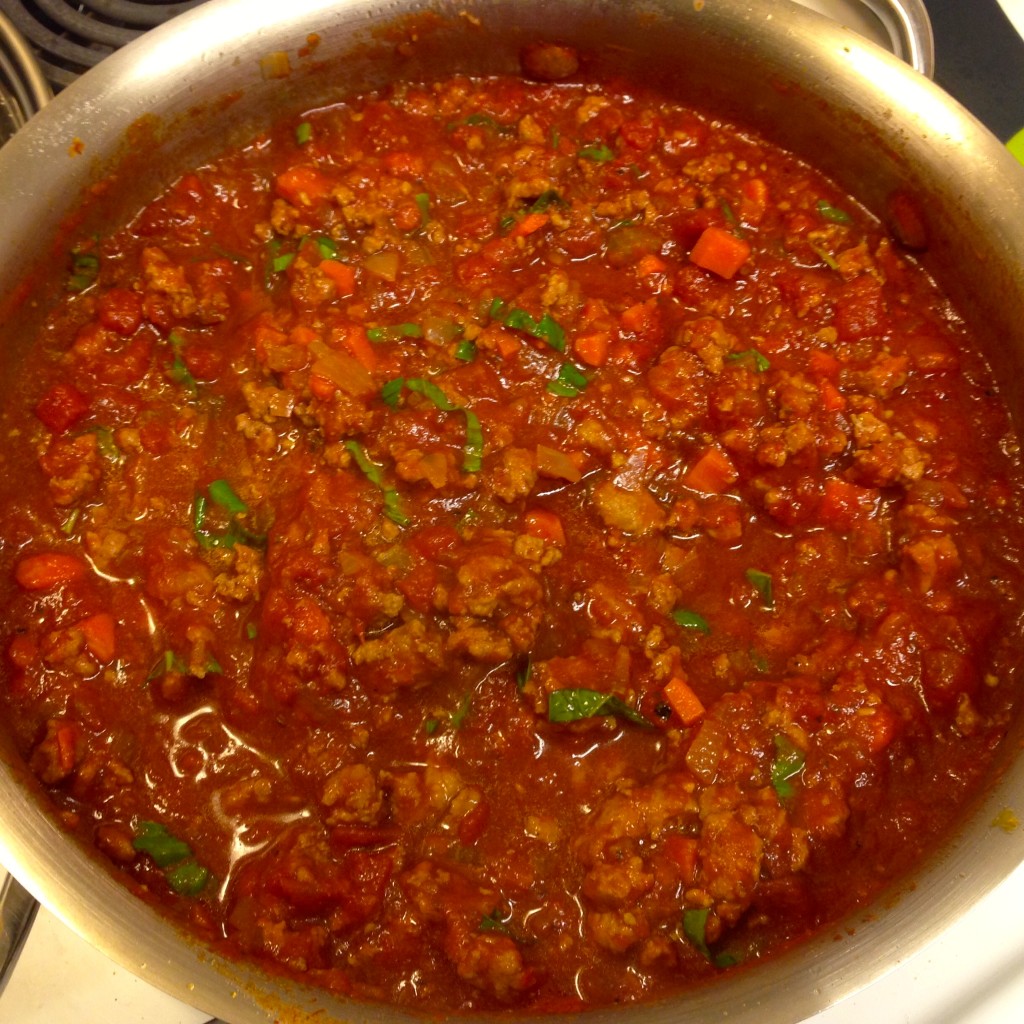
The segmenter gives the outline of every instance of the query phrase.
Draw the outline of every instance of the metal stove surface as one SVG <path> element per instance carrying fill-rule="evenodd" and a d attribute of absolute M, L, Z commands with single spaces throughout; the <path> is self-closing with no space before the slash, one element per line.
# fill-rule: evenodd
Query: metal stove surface
<path fill-rule="evenodd" d="M 905 959 L 894 949 L 891 972 L 864 991 L 814 1015 L 812 1024 L 861 1024 L 868 1019 L 884 1024 L 1020 1024 L 1024 1015 L 1024 866 L 967 913 L 957 926 L 917 955 Z M 187 1005 L 188 991 L 166 995 L 119 967 L 76 936 L 48 911 L 41 909 L 5 987 L 0 986 L 0 1024 L 48 1024 L 74 1019 L 77 1024 L 208 1024 L 209 1016 Z M 1024 0 L 925 0 L 936 36 L 936 80 L 971 109 L 1004 141 L 1024 126 Z M 117 48 L 148 29 L 205 0 L 0 0 L 0 10 L 27 40 L 54 92 L 59 90 Z M 885 46 L 885 28 L 871 12 L 872 0 L 796 0 L 822 13 L 832 14 Z"/>

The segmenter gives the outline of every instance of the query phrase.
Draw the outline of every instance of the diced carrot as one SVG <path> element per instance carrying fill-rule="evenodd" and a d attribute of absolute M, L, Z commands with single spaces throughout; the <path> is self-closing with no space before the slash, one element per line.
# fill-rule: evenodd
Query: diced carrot
<path fill-rule="evenodd" d="M 496 347 L 502 358 L 507 359 L 516 354 L 521 347 L 521 343 L 520 339 L 510 332 L 502 329 L 497 335 L 495 341 Z"/>
<path fill-rule="evenodd" d="M 825 482 L 822 498 L 818 507 L 818 517 L 823 524 L 833 527 L 849 527 L 858 516 L 870 512 L 879 496 L 878 490 L 860 486 L 839 478 L 830 478 Z"/>
<path fill-rule="evenodd" d="M 682 483 L 688 487 L 706 494 L 721 494 L 738 479 L 738 472 L 729 457 L 718 448 L 710 447 L 697 460 L 682 477 Z"/>
<path fill-rule="evenodd" d="M 598 367 L 604 365 L 608 358 L 610 345 L 610 334 L 606 331 L 595 331 L 576 337 L 573 342 L 573 349 L 576 355 L 589 366 Z"/>
<path fill-rule="evenodd" d="M 731 279 L 748 259 L 751 252 L 751 246 L 747 241 L 716 225 L 711 225 L 704 230 L 690 253 L 691 262 L 726 279 Z"/>
<path fill-rule="evenodd" d="M 275 191 L 294 206 L 311 206 L 329 196 L 332 186 L 331 181 L 316 168 L 308 165 L 296 165 L 279 174 L 275 180 Z"/>
<path fill-rule="evenodd" d="M 55 740 L 57 756 L 60 769 L 66 774 L 71 772 L 74 768 L 77 760 L 77 751 L 80 729 L 76 724 L 68 724 L 60 725 L 55 734 Z"/>
<path fill-rule="evenodd" d="M 509 233 L 509 237 L 523 237 L 531 234 L 541 229 L 549 223 L 550 219 L 550 215 L 540 212 L 527 213 L 521 220 L 519 220 Z"/>
<path fill-rule="evenodd" d="M 335 259 L 323 259 L 319 265 L 319 269 L 333 281 L 339 297 L 349 297 L 355 293 L 355 271 L 352 266 Z"/>
<path fill-rule="evenodd" d="M 754 178 L 746 181 L 742 187 L 743 199 L 741 203 L 742 220 L 753 225 L 759 225 L 763 219 L 768 203 L 768 186 L 763 178 Z"/>
<path fill-rule="evenodd" d="M 100 612 L 79 621 L 75 627 L 83 634 L 87 649 L 101 662 L 105 663 L 113 660 L 116 653 L 116 641 L 115 622 L 113 617 L 110 613 Z"/>
<path fill-rule="evenodd" d="M 309 379 L 309 388 L 313 396 L 321 400 L 327 400 L 331 398 L 338 389 L 336 384 L 328 378 L 311 372 Z"/>
<path fill-rule="evenodd" d="M 564 527 L 561 519 L 556 513 L 543 509 L 532 509 L 526 513 L 525 520 L 526 532 L 531 536 L 537 537 L 558 546 L 564 546 L 566 542 Z"/>
<path fill-rule="evenodd" d="M 842 365 L 837 357 L 831 353 L 820 349 L 814 349 L 809 353 L 808 364 L 810 371 L 817 376 L 826 376 L 833 377 L 837 375 Z"/>
<path fill-rule="evenodd" d="M 675 676 L 663 687 L 663 696 L 685 726 L 692 725 L 704 715 L 706 709 L 683 676 Z"/>
<path fill-rule="evenodd" d="M 319 335 L 314 329 L 302 324 L 298 324 L 289 331 L 288 339 L 291 343 L 299 345 L 306 346 L 319 339 Z"/>
<path fill-rule="evenodd" d="M 620 316 L 620 322 L 625 330 L 640 337 L 645 337 L 655 331 L 660 319 L 655 299 L 650 299 L 644 302 L 635 304 L 624 310 Z"/>
<path fill-rule="evenodd" d="M 646 254 L 637 262 L 636 267 L 637 276 L 643 278 L 666 271 L 667 265 L 664 260 L 654 254 Z"/>
<path fill-rule="evenodd" d="M 821 380 L 819 387 L 822 397 L 822 404 L 827 411 L 836 412 L 845 409 L 847 403 L 845 398 L 833 382 L 827 378 Z"/>
<path fill-rule="evenodd" d="M 83 577 L 87 571 L 86 563 L 76 557 L 56 552 L 46 552 L 27 556 L 18 563 L 15 572 L 15 577 L 20 586 L 27 590 L 37 591 L 54 589 L 65 585 Z"/>
<path fill-rule="evenodd" d="M 377 369 L 378 363 L 377 353 L 368 338 L 365 328 L 357 323 L 346 326 L 342 335 L 342 343 L 347 350 L 367 371 L 372 373 Z"/>

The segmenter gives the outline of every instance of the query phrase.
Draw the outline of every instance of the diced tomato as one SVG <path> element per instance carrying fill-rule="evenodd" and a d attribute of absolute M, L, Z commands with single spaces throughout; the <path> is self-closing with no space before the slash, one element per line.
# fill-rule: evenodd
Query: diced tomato
<path fill-rule="evenodd" d="M 106 663 L 112 661 L 116 653 L 116 632 L 115 621 L 111 613 L 101 612 L 88 617 L 78 622 L 75 627 L 83 634 L 87 649 L 101 662 Z"/>
<path fill-rule="evenodd" d="M 842 365 L 836 356 L 829 352 L 819 349 L 813 349 L 808 356 L 808 365 L 811 372 L 815 375 L 833 377 L 838 375 Z"/>
<path fill-rule="evenodd" d="M 555 513 L 545 509 L 531 509 L 524 516 L 526 531 L 529 535 L 540 538 L 552 544 L 559 546 L 564 546 L 566 542 L 565 532 L 561 518 Z"/>
<path fill-rule="evenodd" d="M 464 845 L 472 845 L 480 839 L 486 829 L 490 817 L 489 804 L 482 799 L 460 820 L 457 830 L 457 835 L 460 843 Z"/>
<path fill-rule="evenodd" d="M 750 243 L 727 230 L 717 226 L 709 226 L 700 236 L 690 253 L 691 262 L 726 279 L 731 279 L 748 259 L 751 253 Z"/>
<path fill-rule="evenodd" d="M 659 841 L 659 847 L 673 866 L 677 869 L 679 878 L 685 884 L 692 884 L 696 878 L 698 847 L 698 842 L 695 838 L 676 834 L 669 834 Z"/>
<path fill-rule="evenodd" d="M 52 590 L 83 578 L 89 569 L 84 561 L 74 556 L 58 552 L 44 552 L 21 558 L 15 570 L 15 577 L 19 585 L 27 590 L 34 591 Z"/>
<path fill-rule="evenodd" d="M 139 293 L 125 288 L 111 288 L 99 297 L 97 304 L 97 318 L 101 325 L 124 337 L 128 337 L 136 331 L 142 322 L 142 299 Z"/>
<path fill-rule="evenodd" d="M 826 480 L 821 501 L 818 507 L 818 517 L 823 524 L 837 528 L 849 528 L 858 517 L 868 515 L 874 508 L 880 495 L 876 489 L 863 487 L 835 477 Z"/>
<path fill-rule="evenodd" d="M 36 415 L 52 433 L 64 433 L 86 416 L 90 408 L 89 400 L 73 384 L 61 382 L 55 385 L 46 392 L 37 404 L 34 411 Z"/>
<path fill-rule="evenodd" d="M 657 141 L 659 136 L 659 125 L 656 121 L 625 120 L 619 128 L 619 137 L 631 148 L 644 152 L 650 150 Z"/>

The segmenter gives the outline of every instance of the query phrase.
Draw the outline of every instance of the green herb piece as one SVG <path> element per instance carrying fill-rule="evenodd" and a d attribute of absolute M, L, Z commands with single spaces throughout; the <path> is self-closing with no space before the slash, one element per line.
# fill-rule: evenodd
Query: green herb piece
<path fill-rule="evenodd" d="M 565 352 L 565 334 L 561 326 L 546 312 L 538 322 L 522 308 L 514 307 L 505 313 L 502 322 L 504 326 L 517 330 L 521 330 L 544 341 L 558 352 Z M 504 310 L 504 303 L 497 299 L 491 304 L 491 318 L 498 318 Z"/>
<path fill-rule="evenodd" d="M 457 344 L 454 355 L 456 359 L 465 362 L 471 362 L 476 358 L 478 351 L 475 343 L 464 339 Z"/>
<path fill-rule="evenodd" d="M 256 623 L 252 622 L 248 622 L 245 627 L 246 637 L 251 641 L 256 639 L 258 635 L 258 627 Z"/>
<path fill-rule="evenodd" d="M 280 273 L 286 270 L 293 262 L 295 258 L 295 253 L 284 253 L 274 257 L 271 262 L 271 266 L 274 273 Z"/>
<path fill-rule="evenodd" d="M 178 864 L 166 871 L 165 876 L 170 888 L 180 895 L 191 896 L 197 896 L 205 887 L 209 879 L 209 870 L 192 860 Z"/>
<path fill-rule="evenodd" d="M 81 508 L 74 508 L 60 526 L 61 532 L 68 536 L 72 536 L 74 533 L 81 515 Z"/>
<path fill-rule="evenodd" d="M 223 479 L 219 479 L 212 482 L 207 489 L 210 499 L 233 514 L 246 514 L 249 510 L 247 505 L 235 492 L 229 483 Z"/>
<path fill-rule="evenodd" d="M 755 670 L 763 674 L 768 672 L 769 668 L 769 664 L 766 658 L 757 651 L 752 648 L 748 653 L 751 662 Z"/>
<path fill-rule="evenodd" d="M 459 706 L 449 717 L 449 721 L 452 728 L 456 730 L 460 728 L 465 721 L 471 709 L 472 697 L 472 693 L 467 693 L 463 698 Z"/>
<path fill-rule="evenodd" d="M 528 208 L 528 212 L 533 213 L 543 212 L 553 205 L 563 206 L 567 205 L 565 201 L 556 190 L 550 189 L 541 193 Z"/>
<path fill-rule="evenodd" d="M 752 361 L 755 371 L 759 373 L 763 373 L 770 369 L 771 365 L 770 361 L 760 351 L 755 348 L 751 348 L 741 351 L 727 354 L 725 358 L 731 362 Z"/>
<path fill-rule="evenodd" d="M 548 382 L 547 389 L 550 393 L 566 397 L 576 397 L 587 387 L 588 381 L 585 375 L 574 365 L 570 363 L 563 363 L 560 367 L 556 379 Z"/>
<path fill-rule="evenodd" d="M 775 757 L 771 769 L 771 776 L 772 784 L 781 800 L 793 797 L 795 790 L 790 780 L 801 773 L 805 764 L 805 755 L 788 737 L 782 734 L 774 736 Z"/>
<path fill-rule="evenodd" d="M 509 125 L 501 123 L 491 115 L 485 113 L 479 112 L 467 116 L 462 123 L 471 127 L 485 127 L 499 134 L 505 135 L 514 133 L 516 129 L 514 125 Z M 457 125 L 451 125 L 452 129 Z"/>
<path fill-rule="evenodd" d="M 410 521 L 403 509 L 397 491 L 385 485 L 380 467 L 370 459 L 361 445 L 356 440 L 346 440 L 344 443 L 357 465 L 371 483 L 378 487 L 382 491 L 384 508 L 386 516 L 400 526 L 408 525 Z"/>
<path fill-rule="evenodd" d="M 422 378 L 394 378 L 383 385 L 381 392 L 382 399 L 393 408 L 397 407 L 401 391 L 403 387 L 422 395 L 431 401 L 439 410 L 447 412 L 461 412 L 465 418 L 466 426 L 466 440 L 463 451 L 463 471 L 467 473 L 479 472 L 482 463 L 483 445 L 483 432 L 479 419 L 473 411 L 452 402 L 439 387 L 432 382 Z"/>
<path fill-rule="evenodd" d="M 172 330 L 167 337 L 172 349 L 173 356 L 169 374 L 172 381 L 183 386 L 194 396 L 198 394 L 198 383 L 188 369 L 182 355 L 182 349 L 184 341 L 177 331 Z"/>
<path fill-rule="evenodd" d="M 598 143 L 580 149 L 577 154 L 578 158 L 586 159 L 597 162 L 605 162 L 613 160 L 615 156 L 614 152 L 606 145 L 602 143 Z"/>
<path fill-rule="evenodd" d="M 670 613 L 672 618 L 679 627 L 686 629 L 698 631 L 706 635 L 710 635 L 712 631 L 710 625 L 704 617 L 693 611 L 681 608 L 677 608 Z"/>
<path fill-rule="evenodd" d="M 339 253 L 338 247 L 334 240 L 328 236 L 324 235 L 320 235 L 313 239 L 321 259 L 334 259 L 338 257 Z"/>
<path fill-rule="evenodd" d="M 90 287 L 97 279 L 99 272 L 99 258 L 96 254 L 88 252 L 81 252 L 76 250 L 71 252 L 71 270 L 67 282 L 67 290 L 81 292 Z"/>
<path fill-rule="evenodd" d="M 532 676 L 532 658 L 526 654 L 525 659 L 516 672 L 516 681 L 517 689 L 522 690 L 526 687 Z"/>
<path fill-rule="evenodd" d="M 168 648 L 150 671 L 146 678 L 146 683 L 172 672 L 182 675 L 188 675 L 188 667 L 177 653 Z"/>
<path fill-rule="evenodd" d="M 502 317 L 507 304 L 501 297 L 495 297 L 491 302 L 488 311 L 488 316 L 492 319 L 496 320 Z"/>
<path fill-rule="evenodd" d="M 478 930 L 482 932 L 495 932 L 510 938 L 514 938 L 509 925 L 511 918 L 511 912 L 495 907 L 480 920 Z"/>
<path fill-rule="evenodd" d="M 557 150 L 560 145 L 561 137 L 559 129 L 555 126 L 552 126 L 550 134 L 550 146 L 553 150 Z"/>
<path fill-rule="evenodd" d="M 706 959 L 711 960 L 711 954 L 706 941 L 706 930 L 707 922 L 710 912 L 710 908 L 691 908 L 684 910 L 682 923 L 684 936 Z"/>
<path fill-rule="evenodd" d="M 313 134 L 311 122 L 305 121 L 296 126 L 295 132 L 295 140 L 298 145 L 303 146 L 307 144 L 312 140 Z"/>
<path fill-rule="evenodd" d="M 502 216 L 499 220 L 499 229 L 502 234 L 508 231 L 516 224 L 517 220 L 516 216 L 510 213 Z"/>
<path fill-rule="evenodd" d="M 751 568 L 745 571 L 746 579 L 752 584 L 759 594 L 763 606 L 770 611 L 774 608 L 773 579 L 771 575 L 760 570 Z"/>
<path fill-rule="evenodd" d="M 413 197 L 421 214 L 421 226 L 426 225 L 430 218 L 430 198 L 429 193 L 418 193 Z"/>
<path fill-rule="evenodd" d="M 101 455 L 117 465 L 123 462 L 125 458 L 124 454 L 117 445 L 114 439 L 113 431 L 107 427 L 98 427 L 95 432 L 97 440 L 97 447 Z"/>
<path fill-rule="evenodd" d="M 432 717 L 425 720 L 423 726 L 424 732 L 429 736 L 434 735 L 440 727 L 440 719 Z"/>
<path fill-rule="evenodd" d="M 552 691 L 548 699 L 548 719 L 553 722 L 571 722 L 598 716 L 615 715 L 637 724 L 649 727 L 647 719 L 617 696 L 583 688 L 570 688 Z"/>
<path fill-rule="evenodd" d="M 818 213 L 825 219 L 838 224 L 849 224 L 852 220 L 851 216 L 845 211 L 834 206 L 824 199 L 819 199 L 816 205 Z"/>
<path fill-rule="evenodd" d="M 376 343 L 398 341 L 404 338 L 421 338 L 423 334 L 422 327 L 415 323 L 407 322 L 395 325 L 368 328 L 366 333 L 369 341 Z"/>
<path fill-rule="evenodd" d="M 194 853 L 188 844 L 171 834 L 162 823 L 150 821 L 141 821 L 132 840 L 133 849 L 148 854 L 159 867 L 164 868 L 192 857 Z"/>
<path fill-rule="evenodd" d="M 814 244 L 810 244 L 812 249 L 831 270 L 839 270 L 839 263 L 829 252 L 822 247 Z"/>

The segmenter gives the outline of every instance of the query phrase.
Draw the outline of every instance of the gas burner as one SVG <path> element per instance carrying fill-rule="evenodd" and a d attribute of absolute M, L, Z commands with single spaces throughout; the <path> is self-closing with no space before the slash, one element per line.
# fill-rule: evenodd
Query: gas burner
<path fill-rule="evenodd" d="M 58 91 L 114 51 L 156 25 L 200 4 L 205 0 L 178 0 L 172 3 L 161 0 L 0 0 L 0 6 L 31 46 L 44 73 L 54 90 Z"/>

